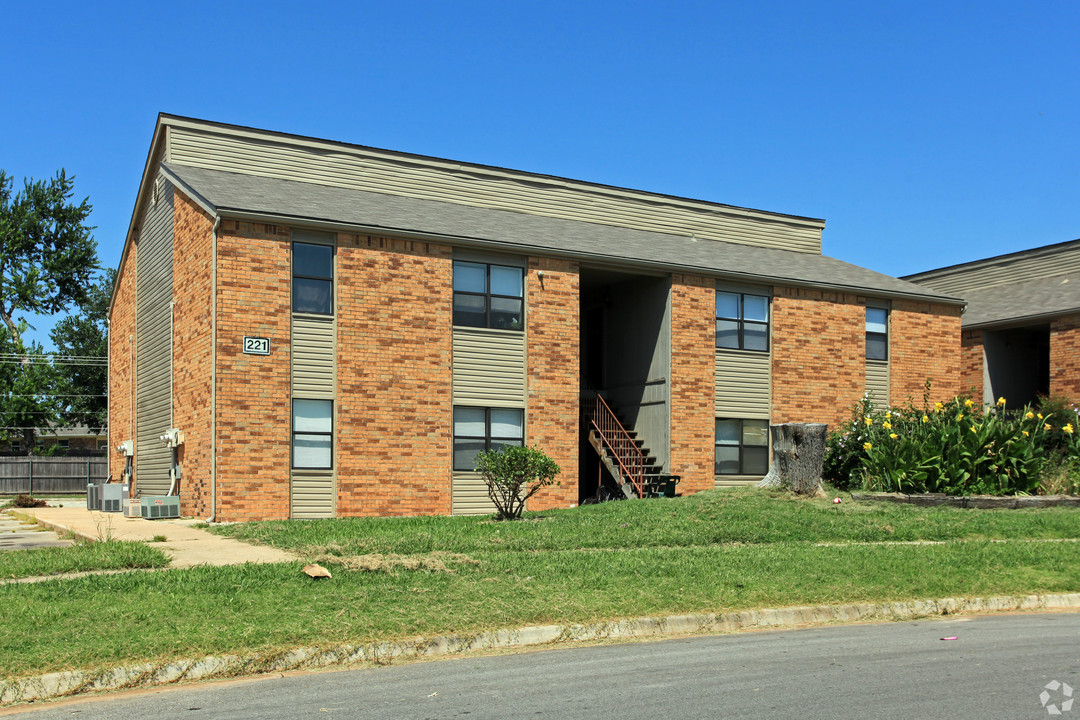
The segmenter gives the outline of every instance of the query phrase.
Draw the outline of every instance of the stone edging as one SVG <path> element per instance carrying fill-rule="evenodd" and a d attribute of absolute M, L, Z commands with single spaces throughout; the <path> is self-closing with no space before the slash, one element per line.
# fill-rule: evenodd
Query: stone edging
<path fill-rule="evenodd" d="M 858 501 L 872 501 L 908 504 L 925 507 L 932 506 L 944 506 L 983 509 L 1011 509 L 1061 507 L 1080 507 L 1080 496 L 1055 495 L 1039 496 L 989 496 L 985 495 L 965 496 L 950 496 L 939 493 L 913 494 L 893 493 L 851 493 L 852 499 Z"/>
<path fill-rule="evenodd" d="M 945 599 L 750 610 L 716 614 L 698 614 L 616 620 L 583 625 L 547 625 L 381 643 L 300 648 L 280 653 L 214 656 L 157 664 L 145 664 L 98 671 L 77 670 L 0 681 L 0 705 L 59 698 L 91 692 L 153 687 L 188 681 L 216 679 L 362 663 L 388 664 L 395 659 L 455 654 L 472 651 L 550 645 L 577 641 L 726 632 L 862 621 L 899 621 L 954 614 L 1080 608 L 1080 593 Z"/>

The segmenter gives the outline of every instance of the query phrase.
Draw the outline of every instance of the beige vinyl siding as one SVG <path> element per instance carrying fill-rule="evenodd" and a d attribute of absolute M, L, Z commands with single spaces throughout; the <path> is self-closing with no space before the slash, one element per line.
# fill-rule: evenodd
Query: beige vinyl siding
<path fill-rule="evenodd" d="M 333 317 L 314 317 L 296 315 L 292 320 L 292 392 L 294 397 L 309 399 L 334 399 L 335 389 L 334 375 L 335 367 L 335 325 Z"/>
<path fill-rule="evenodd" d="M 875 408 L 882 409 L 889 407 L 889 394 L 890 390 L 889 375 L 889 364 L 887 360 L 875 360 L 867 359 L 866 364 L 866 391 L 870 393 Z"/>
<path fill-rule="evenodd" d="M 771 399 L 771 353 L 721 349 L 716 349 L 715 373 L 715 417 L 757 419 L 770 419 Z"/>
<path fill-rule="evenodd" d="M 453 390 L 454 404 L 490 407 L 523 407 L 525 403 L 525 336 L 522 332 L 473 328 L 453 328 Z"/>
<path fill-rule="evenodd" d="M 294 315 L 292 321 L 292 394 L 293 398 L 334 400 L 335 396 L 335 370 L 336 366 L 335 321 L 333 317 Z M 293 470 L 290 476 L 290 514 L 292 518 L 301 519 L 334 517 L 336 506 L 336 476 L 334 470 Z M 338 430 L 335 423 L 335 439 Z"/>
<path fill-rule="evenodd" d="M 997 261 L 989 260 L 984 264 L 977 262 L 951 271 L 929 272 L 925 278 L 912 276 L 911 281 L 943 293 L 963 297 L 965 291 L 1009 284 L 1017 282 L 1044 279 L 1052 276 L 1080 272 L 1080 246 L 1041 252 L 1035 251 L 1029 256 L 1001 259 Z"/>
<path fill-rule="evenodd" d="M 171 450 L 159 439 L 172 425 L 171 302 L 173 298 L 173 239 L 174 233 L 173 186 L 159 178 L 155 203 L 148 204 L 140 227 L 136 264 L 136 403 L 135 490 L 143 496 L 162 495 L 168 493 Z"/>
<path fill-rule="evenodd" d="M 759 211 L 718 206 L 714 204 L 525 173 L 401 155 L 373 149 L 288 138 L 255 132 L 172 126 L 168 130 L 168 161 L 195 167 L 332 186 L 658 232 L 820 254 L 822 225 L 820 221 L 780 216 Z"/>
<path fill-rule="evenodd" d="M 454 472 L 452 480 L 452 515 L 477 515 L 490 514 L 496 511 L 495 507 L 488 496 L 486 484 L 479 474 L 468 472 Z"/>
<path fill-rule="evenodd" d="M 335 485 L 333 472 L 293 470 L 291 474 L 290 512 L 293 519 L 310 519 L 335 517 Z"/>

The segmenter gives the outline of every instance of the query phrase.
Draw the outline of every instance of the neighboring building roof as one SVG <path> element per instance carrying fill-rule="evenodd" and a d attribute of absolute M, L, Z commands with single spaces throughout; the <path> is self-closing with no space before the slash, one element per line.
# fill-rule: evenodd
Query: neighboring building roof
<path fill-rule="evenodd" d="M 972 290 L 965 292 L 968 307 L 962 318 L 962 327 L 967 328 L 1007 324 L 1019 324 L 1077 311 L 1080 307 L 1080 273 L 1072 273 Z"/>
<path fill-rule="evenodd" d="M 1080 240 L 1073 240 L 953 265 L 906 276 L 901 278 L 938 291 L 962 296 L 969 303 L 961 322 L 963 328 L 1027 323 L 1080 310 Z"/>
<path fill-rule="evenodd" d="M 884 296 L 904 297 L 958 305 L 961 299 L 822 255 L 676 235 L 429 200 L 164 163 L 162 167 L 169 178 L 214 214 L 233 217 L 306 223 L 375 234 L 404 235 L 511 251 L 529 251 L 617 264 L 644 265 L 681 272 L 705 272 L 747 281 L 780 282 Z"/>

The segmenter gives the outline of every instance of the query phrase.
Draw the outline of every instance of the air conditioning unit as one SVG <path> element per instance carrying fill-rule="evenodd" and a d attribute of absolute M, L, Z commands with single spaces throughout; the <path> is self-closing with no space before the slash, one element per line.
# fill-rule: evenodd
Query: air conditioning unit
<path fill-rule="evenodd" d="M 126 494 L 127 485 L 114 483 L 101 485 L 101 510 L 104 512 L 113 512 L 118 513 L 122 511 L 122 502 Z"/>
<path fill-rule="evenodd" d="M 140 500 L 124 498 L 122 501 L 122 509 L 124 517 L 132 517 L 137 518 L 141 517 Z"/>
<path fill-rule="evenodd" d="M 142 519 L 155 519 L 180 518 L 180 504 L 178 496 L 148 496 L 140 498 L 139 505 Z"/>
<path fill-rule="evenodd" d="M 86 506 L 87 510 L 101 510 L 101 489 L 103 485 L 99 483 L 89 483 L 87 486 L 87 491 Z"/>

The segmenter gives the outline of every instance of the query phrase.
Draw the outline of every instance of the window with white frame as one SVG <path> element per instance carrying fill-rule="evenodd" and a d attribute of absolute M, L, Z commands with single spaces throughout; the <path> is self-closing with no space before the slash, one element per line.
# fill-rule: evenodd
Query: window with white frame
<path fill-rule="evenodd" d="M 715 440 L 715 475 L 738 475 L 763 476 L 768 472 L 769 452 L 768 443 L 769 423 L 765 420 L 733 419 L 717 418 Z"/>
<path fill-rule="evenodd" d="M 523 313 L 523 268 L 476 262 L 454 261 L 453 266 L 453 324 L 457 326 L 516 330 L 524 330 Z"/>
<path fill-rule="evenodd" d="M 328 470 L 333 468 L 333 400 L 293 399 L 292 404 L 292 465 L 293 469 Z"/>
<path fill-rule="evenodd" d="M 716 291 L 716 347 L 767 352 L 769 348 L 769 297 L 751 294 Z"/>
<path fill-rule="evenodd" d="M 455 406 L 454 413 L 453 467 L 454 471 L 474 471 L 476 456 L 481 452 L 488 450 L 497 450 L 506 446 L 522 446 L 524 438 L 524 410 L 516 408 L 495 408 Z"/>

